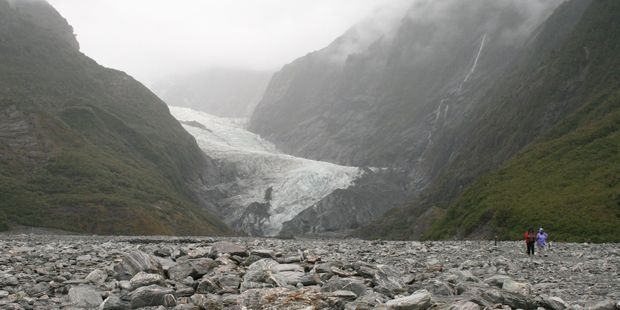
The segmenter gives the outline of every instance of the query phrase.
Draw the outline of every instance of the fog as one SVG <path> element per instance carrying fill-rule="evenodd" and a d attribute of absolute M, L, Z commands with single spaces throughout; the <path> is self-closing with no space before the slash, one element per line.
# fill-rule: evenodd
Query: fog
<path fill-rule="evenodd" d="M 391 7 L 406 0 L 251 0 L 184 0 L 178 1 L 148 0 L 48 0 L 73 26 L 83 52 L 103 65 L 125 71 L 143 82 L 147 85 L 166 76 L 201 70 L 210 67 L 232 67 L 276 71 L 283 65 L 307 53 L 324 47 L 354 24 L 384 7 Z"/>

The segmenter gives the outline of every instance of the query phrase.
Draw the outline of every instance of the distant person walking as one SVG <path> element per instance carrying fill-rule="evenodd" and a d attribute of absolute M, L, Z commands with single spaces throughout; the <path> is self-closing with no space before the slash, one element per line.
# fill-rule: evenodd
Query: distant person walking
<path fill-rule="evenodd" d="M 542 250 L 546 249 L 547 247 L 548 234 L 544 231 L 542 227 L 540 227 L 538 233 L 537 232 L 536 243 L 540 254 L 541 252 L 542 254 Z"/>
<path fill-rule="evenodd" d="M 535 245 L 537 237 L 537 235 L 534 231 L 534 230 L 530 228 L 529 230 L 524 233 L 524 238 L 526 243 L 526 247 L 528 256 L 533 256 L 535 253 Z"/>

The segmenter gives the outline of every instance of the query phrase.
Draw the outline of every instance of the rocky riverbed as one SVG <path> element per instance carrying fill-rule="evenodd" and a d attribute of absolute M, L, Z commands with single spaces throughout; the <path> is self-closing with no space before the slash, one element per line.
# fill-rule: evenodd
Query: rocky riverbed
<path fill-rule="evenodd" d="M 340 309 L 462 309 L 471 310 L 487 308 L 511 309 L 578 309 L 615 310 L 620 308 L 620 244 L 556 244 L 543 255 L 528 260 L 522 242 L 501 242 L 496 246 L 487 241 L 465 242 L 402 242 L 347 240 L 296 240 L 236 238 L 107 237 L 17 235 L 0 237 L 0 309 Z"/>

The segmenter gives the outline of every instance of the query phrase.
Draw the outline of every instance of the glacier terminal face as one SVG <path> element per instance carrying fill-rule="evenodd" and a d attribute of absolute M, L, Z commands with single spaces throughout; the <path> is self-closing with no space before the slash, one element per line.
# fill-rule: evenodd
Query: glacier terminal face
<path fill-rule="evenodd" d="M 225 189 L 226 197 L 220 204 L 227 210 L 222 210 L 223 220 L 233 228 L 242 230 L 251 235 L 275 236 L 279 234 L 283 223 L 292 219 L 297 215 L 337 189 L 346 189 L 358 178 L 364 174 L 363 170 L 357 167 L 343 166 L 325 162 L 300 158 L 282 153 L 271 143 L 244 128 L 245 120 L 219 117 L 187 108 L 170 106 L 170 111 L 183 125 L 186 130 L 194 136 L 199 146 L 206 154 L 222 163 L 234 167 L 236 177 L 227 184 L 218 184 L 219 189 Z"/>

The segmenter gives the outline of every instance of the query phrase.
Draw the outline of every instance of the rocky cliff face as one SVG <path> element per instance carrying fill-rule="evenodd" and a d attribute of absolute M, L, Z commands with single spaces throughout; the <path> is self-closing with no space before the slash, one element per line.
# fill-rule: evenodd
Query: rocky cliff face
<path fill-rule="evenodd" d="M 227 227 L 208 212 L 209 202 L 206 198 L 200 207 L 195 190 L 217 180 L 219 174 L 212 161 L 201 152 L 195 141 L 170 114 L 166 105 L 137 81 L 123 73 L 102 67 L 81 53 L 71 27 L 50 5 L 43 1 L 12 1 L 0 0 L 0 163 L 0 219 L 25 225 L 52 227 L 97 233 L 205 234 L 225 232 Z"/>

